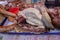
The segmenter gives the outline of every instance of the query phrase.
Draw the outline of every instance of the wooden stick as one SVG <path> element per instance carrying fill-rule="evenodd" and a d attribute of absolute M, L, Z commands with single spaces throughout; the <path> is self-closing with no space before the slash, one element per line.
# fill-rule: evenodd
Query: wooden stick
<path fill-rule="evenodd" d="M 4 10 L 0 8 L 0 13 L 2 13 L 2 14 L 14 17 L 16 17 L 16 14 L 14 14 L 5 10 Z"/>
<path fill-rule="evenodd" d="M 12 30 L 15 26 L 16 28 L 16 24 L 11 24 L 13 25 L 4 26 L 0 26 L 0 32 L 6 32 Z"/>

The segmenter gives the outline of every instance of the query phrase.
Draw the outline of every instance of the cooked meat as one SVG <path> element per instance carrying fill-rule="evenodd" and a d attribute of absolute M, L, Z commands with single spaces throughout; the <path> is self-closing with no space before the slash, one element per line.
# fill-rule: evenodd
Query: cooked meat
<path fill-rule="evenodd" d="M 60 15 L 59 17 L 60 13 L 59 10 L 60 8 L 58 7 L 52 8 L 54 10 L 50 11 L 49 10 L 50 17 L 51 15 L 52 22 L 55 28 L 56 28 L 60 29 Z"/>
<path fill-rule="evenodd" d="M 45 26 L 47 26 L 47 28 L 53 28 L 53 26 L 51 25 L 51 23 L 48 22 L 44 17 L 42 17 L 42 15 L 40 14 L 39 10 L 35 9 L 35 8 L 28 8 L 22 11 L 21 11 L 22 14 L 20 15 L 20 16 L 17 17 L 18 26 L 21 29 L 25 30 L 25 31 L 28 31 L 28 32 L 30 31 L 30 32 L 45 32 L 46 31 Z M 21 16 L 21 15 L 23 15 Z M 36 11 L 36 12 L 35 12 Z"/>

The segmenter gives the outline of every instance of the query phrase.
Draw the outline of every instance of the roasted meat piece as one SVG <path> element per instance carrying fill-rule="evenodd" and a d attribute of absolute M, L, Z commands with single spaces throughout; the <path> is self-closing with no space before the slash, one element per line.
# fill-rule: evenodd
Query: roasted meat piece
<path fill-rule="evenodd" d="M 47 21 L 47 19 L 40 14 L 39 10 L 38 10 L 34 8 L 26 8 L 28 9 L 23 9 L 25 10 L 21 11 L 19 16 L 17 16 L 18 29 L 17 27 L 14 29 L 20 30 L 20 29 L 24 30 L 28 32 L 46 32 L 46 28 L 45 30 L 46 26 L 48 28 L 53 28 L 52 24 L 51 23 Z"/>
<path fill-rule="evenodd" d="M 52 8 L 52 11 L 50 8 L 49 13 L 51 17 L 52 22 L 55 28 L 60 29 L 60 11 L 59 13 L 60 9 L 59 11 L 60 8 L 58 7 L 54 7 L 56 8 Z"/>

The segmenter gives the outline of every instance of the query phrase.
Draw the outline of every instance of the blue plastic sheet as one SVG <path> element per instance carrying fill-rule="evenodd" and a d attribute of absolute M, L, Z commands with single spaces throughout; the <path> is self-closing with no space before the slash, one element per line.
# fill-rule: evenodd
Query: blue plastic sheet
<path fill-rule="evenodd" d="M 38 0 L 33 0 L 34 3 L 38 2 L 36 1 Z"/>

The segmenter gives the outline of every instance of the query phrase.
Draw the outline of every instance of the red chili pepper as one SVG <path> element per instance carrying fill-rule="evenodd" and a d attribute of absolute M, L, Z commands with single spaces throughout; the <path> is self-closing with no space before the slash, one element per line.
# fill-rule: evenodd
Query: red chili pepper
<path fill-rule="evenodd" d="M 9 12 L 11 12 L 15 14 L 17 14 L 19 12 L 19 8 L 10 8 Z"/>

